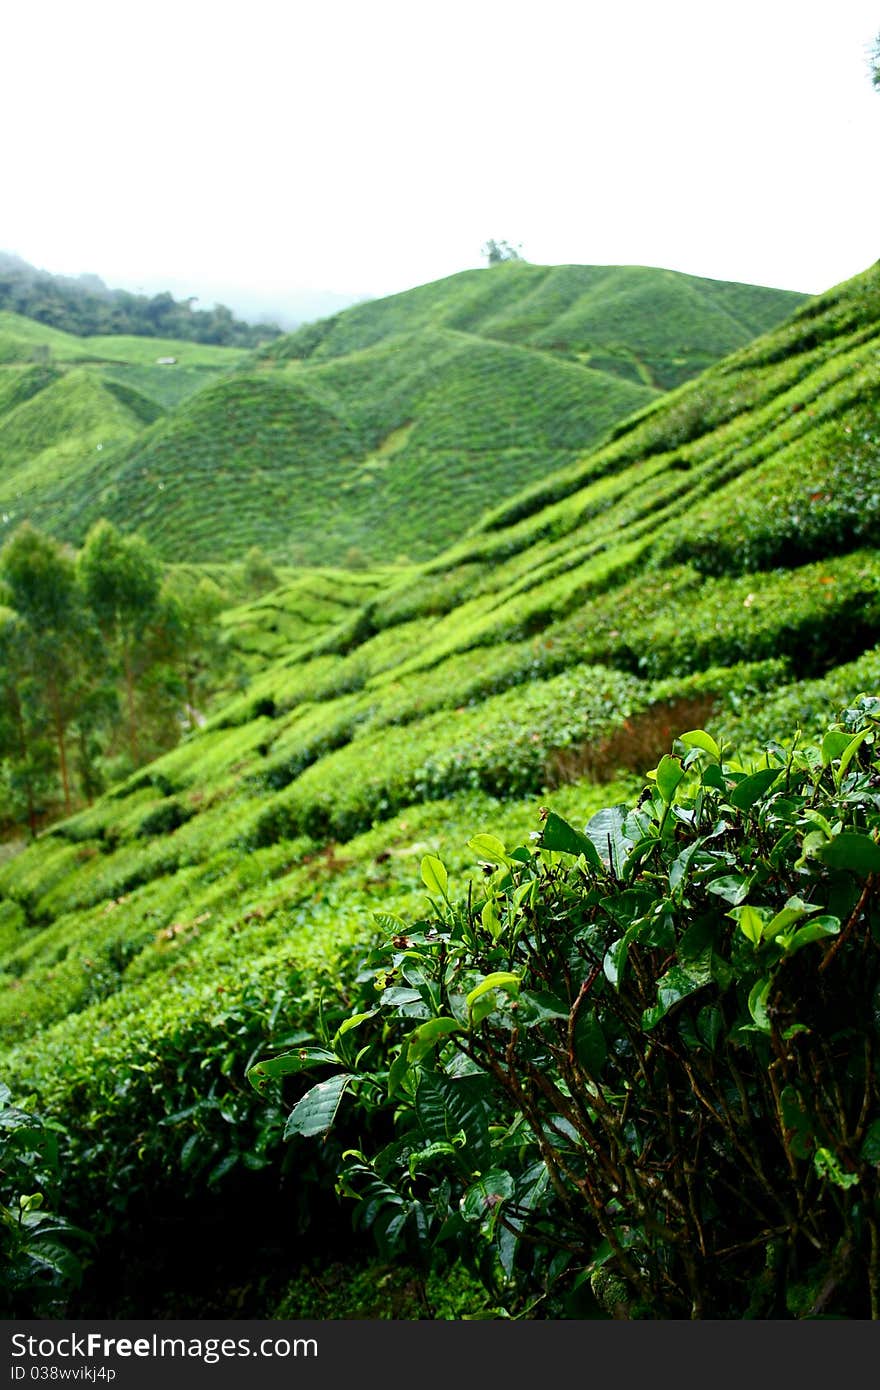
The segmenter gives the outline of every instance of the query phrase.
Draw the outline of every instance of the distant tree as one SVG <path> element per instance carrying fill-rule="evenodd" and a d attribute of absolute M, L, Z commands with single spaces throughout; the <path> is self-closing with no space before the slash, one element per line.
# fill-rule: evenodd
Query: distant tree
<path fill-rule="evenodd" d="M 102 660 L 101 641 L 83 601 L 73 560 L 56 541 L 26 523 L 17 530 L 0 554 L 0 577 L 5 581 L 6 596 L 20 624 L 12 636 L 20 693 L 21 716 L 20 732 L 39 725 L 52 728 L 66 813 L 72 809 L 72 792 L 67 750 L 67 735 L 93 685 Z M 21 743 L 22 756 L 29 757 L 29 741 L 26 736 Z"/>
<path fill-rule="evenodd" d="M 164 650 L 165 660 L 179 673 L 185 699 L 187 726 L 191 728 L 199 721 L 198 707 L 203 695 L 222 670 L 226 662 L 227 652 L 222 640 L 222 632 L 217 620 L 222 609 L 228 605 L 229 597 L 216 583 L 206 578 L 195 580 L 188 575 L 175 574 L 167 581 L 162 594 L 160 628 L 165 645 Z"/>
<path fill-rule="evenodd" d="M 97 276 L 63 277 L 39 270 L 18 258 L 0 251 L 0 309 L 19 313 L 45 324 L 79 335 L 125 333 L 146 336 L 167 336 L 207 343 L 252 347 L 281 335 L 280 326 L 269 323 L 252 324 L 237 320 L 226 306 L 217 305 L 211 310 L 196 310 L 194 297 L 178 302 L 166 291 L 152 297 L 107 288 Z"/>
<path fill-rule="evenodd" d="M 54 781 L 54 760 L 51 742 L 41 735 L 38 710 L 33 703 L 33 685 L 29 670 L 26 629 L 20 617 L 11 609 L 0 607 L 0 802 L 4 824 L 26 821 L 32 838 L 36 838 L 40 805 L 52 792 Z"/>
<path fill-rule="evenodd" d="M 344 567 L 350 570 L 366 570 L 369 566 L 368 561 L 366 556 L 360 547 L 353 545 L 347 549 L 344 559 Z"/>
<path fill-rule="evenodd" d="M 118 655 L 124 676 L 128 729 L 129 749 L 134 767 L 139 764 L 139 746 L 135 691 L 138 669 L 138 651 L 142 648 L 146 629 L 157 612 L 161 580 L 160 566 L 146 540 L 138 534 L 124 535 L 109 521 L 102 519 L 91 528 L 77 562 L 77 568 L 85 595 L 108 646 Z"/>
<path fill-rule="evenodd" d="M 520 261 L 524 259 L 521 254 L 521 242 L 515 246 L 504 240 L 498 241 L 490 238 L 482 247 L 481 254 L 487 258 L 489 266 L 495 264 L 506 261 Z"/>
<path fill-rule="evenodd" d="M 279 586 L 280 579 L 269 558 L 260 547 L 255 545 L 248 550 L 245 559 L 243 576 L 245 585 L 250 592 L 257 594 L 261 594 Z"/>
<path fill-rule="evenodd" d="M 880 32 L 874 41 L 870 57 L 871 77 L 873 85 L 876 90 L 880 91 Z"/>

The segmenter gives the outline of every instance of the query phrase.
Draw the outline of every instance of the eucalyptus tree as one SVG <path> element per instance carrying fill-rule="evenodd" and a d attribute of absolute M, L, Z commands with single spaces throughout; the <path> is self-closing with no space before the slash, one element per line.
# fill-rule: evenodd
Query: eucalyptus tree
<path fill-rule="evenodd" d="M 119 659 L 124 679 L 129 751 L 134 767 L 139 763 L 139 739 L 136 700 L 136 684 L 145 664 L 138 657 L 145 649 L 145 635 L 158 610 L 161 579 L 159 562 L 145 539 L 138 534 L 124 535 L 109 521 L 102 519 L 91 528 L 77 560 L 77 569 L 83 592 L 94 614 L 101 632 L 110 649 Z"/>
<path fill-rule="evenodd" d="M 100 637 L 83 601 L 72 556 L 55 541 L 26 523 L 16 531 L 0 555 L 0 577 L 5 583 L 5 596 L 16 617 L 5 624 L 7 706 L 19 734 L 19 756 L 29 763 L 27 729 L 49 728 L 54 742 L 65 811 L 72 810 L 72 788 L 67 746 L 69 728 L 76 719 L 101 667 L 102 655 Z M 29 815 L 33 829 L 33 808 L 29 804 Z"/>
<path fill-rule="evenodd" d="M 26 630 L 21 619 L 11 608 L 0 606 L 0 820 L 4 827 L 26 819 L 32 839 L 37 834 L 40 803 L 51 790 L 54 779 L 51 744 L 40 734 L 39 722 L 34 719 L 33 684 L 28 674 Z"/>
<path fill-rule="evenodd" d="M 209 578 L 194 579 L 188 575 L 177 572 L 170 575 L 162 590 L 162 627 L 165 643 L 166 660 L 179 672 L 186 706 L 186 724 L 191 728 L 199 721 L 198 704 L 227 662 L 228 656 L 217 619 L 221 611 L 229 602 L 229 595 Z"/>

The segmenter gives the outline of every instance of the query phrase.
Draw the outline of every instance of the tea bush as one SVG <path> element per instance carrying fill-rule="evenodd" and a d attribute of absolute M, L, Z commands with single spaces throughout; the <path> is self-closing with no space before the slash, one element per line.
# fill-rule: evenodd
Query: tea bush
<path fill-rule="evenodd" d="M 250 1078 L 260 1093 L 273 1093 L 285 1075 L 323 1076 L 295 1103 L 284 1130 L 289 1137 L 327 1134 L 354 1096 L 357 1110 L 395 1114 L 392 1142 L 346 1155 L 339 1177 L 360 1225 L 374 1231 L 383 1255 L 451 1248 L 468 1257 L 507 1303 L 538 1295 L 557 1311 L 591 1295 L 628 1318 L 880 1318 L 878 996 L 880 992 L 880 784 L 877 756 L 880 698 L 860 696 L 814 746 L 776 743 L 750 768 L 702 729 L 684 734 L 657 766 L 636 805 L 611 805 L 580 830 L 547 808 L 534 843 L 511 850 L 485 831 L 469 842 L 485 868 L 483 891 L 452 897 L 446 866 L 432 854 L 421 860 L 431 910 L 410 923 L 376 914 L 383 937 L 356 977 L 361 990 L 348 1020 L 295 1049 L 256 1063 Z"/>

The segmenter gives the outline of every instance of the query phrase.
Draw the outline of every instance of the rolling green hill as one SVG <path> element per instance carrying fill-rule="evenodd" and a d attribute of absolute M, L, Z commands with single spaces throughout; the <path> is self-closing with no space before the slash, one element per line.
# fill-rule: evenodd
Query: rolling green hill
<path fill-rule="evenodd" d="M 351 1008 L 347 985 L 375 928 L 373 911 L 418 916 L 424 904 L 419 858 L 440 853 L 459 886 L 482 875 L 466 842 L 478 830 L 518 843 L 537 827 L 540 801 L 581 824 L 594 809 L 633 798 L 676 734 L 701 726 L 747 750 L 824 727 L 839 707 L 880 688 L 880 265 L 802 306 L 791 320 L 615 427 L 605 445 L 497 508 L 476 527 L 463 502 L 458 543 L 394 580 L 355 576 L 348 590 L 304 578 L 226 616 L 253 672 L 200 732 L 0 865 L 0 1020 L 7 1076 L 76 1135 L 65 1199 L 73 1217 L 102 1211 L 97 1271 L 83 1307 L 144 1314 L 170 1306 L 169 1260 L 151 1283 L 147 1213 L 190 1202 L 206 1225 L 247 1212 L 248 1229 L 304 1214 L 330 1181 L 313 1152 L 281 1143 L 287 1107 L 246 1088 L 245 1070 L 269 1048 L 314 1035 L 317 1004 L 341 1020 Z M 342 455 L 362 422 L 336 409 L 338 376 L 358 360 L 323 358 L 310 367 L 266 369 L 214 384 L 185 409 L 195 441 L 219 407 L 250 438 L 255 400 L 291 412 Z M 186 1265 L 181 1234 L 175 1280 L 204 1296 L 206 1272 Z M 462 331 L 448 328 L 431 337 L 441 357 Z M 289 1248 L 263 1257 L 289 1272 Z M 301 617 L 314 603 L 315 637 Z M 457 369 L 468 373 L 470 339 Z"/>
<path fill-rule="evenodd" d="M 130 412 L 124 425 L 109 412 L 103 440 L 70 432 L 62 452 L 26 457 L 23 474 L 0 475 L 0 506 L 77 543 L 98 515 L 141 529 L 169 561 L 183 549 L 192 560 L 236 559 L 255 543 L 281 563 L 331 565 L 428 559 L 477 522 L 486 509 L 578 459 L 620 420 L 658 397 L 660 388 L 689 376 L 788 313 L 802 295 L 639 268 L 543 267 L 506 263 L 352 308 L 273 343 L 233 371 L 197 391 L 210 369 L 233 359 L 210 356 L 223 351 L 143 339 L 51 341 L 53 361 L 90 350 L 118 364 L 99 368 L 102 385 Z M 29 408 L 34 417 L 52 398 L 37 392 Z M 158 353 L 178 356 L 175 366 L 156 366 Z M 33 348 L 11 337 L 19 356 Z"/>
<path fill-rule="evenodd" d="M 4 527 L 28 518 L 36 524 L 52 521 L 56 496 L 90 496 L 94 465 L 106 448 L 108 453 L 137 439 L 148 426 L 244 358 L 243 350 L 162 339 L 127 336 L 77 337 L 12 313 L 0 312 L 0 511 L 5 516 Z M 173 358 L 173 363 L 160 364 L 160 358 Z"/>
<path fill-rule="evenodd" d="M 660 390 L 670 389 L 777 323 L 804 301 L 803 294 L 700 278 L 666 270 L 635 266 L 539 266 L 512 259 L 483 270 L 465 272 L 388 298 L 357 305 L 336 316 L 306 326 L 262 350 L 274 359 L 300 358 L 310 360 L 344 356 L 403 333 L 429 328 L 447 328 L 489 339 L 561 353 L 599 370 Z"/>

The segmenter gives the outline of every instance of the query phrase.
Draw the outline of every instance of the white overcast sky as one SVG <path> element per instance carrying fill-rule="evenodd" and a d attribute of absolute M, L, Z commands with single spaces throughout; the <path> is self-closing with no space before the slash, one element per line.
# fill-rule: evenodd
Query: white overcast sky
<path fill-rule="evenodd" d="M 379 296 L 483 263 L 479 249 L 489 236 L 521 244 L 525 258 L 537 263 L 642 264 L 817 293 L 880 258 L 880 98 L 869 82 L 867 53 L 880 24 L 878 0 L 666 0 L 543 0 L 539 3 L 307 0 L 135 0 L 8 1 L 2 20 L 0 246 L 56 273 L 93 271 L 111 285 L 197 294 L 204 304 L 246 293 L 268 304 L 304 289 Z"/>

